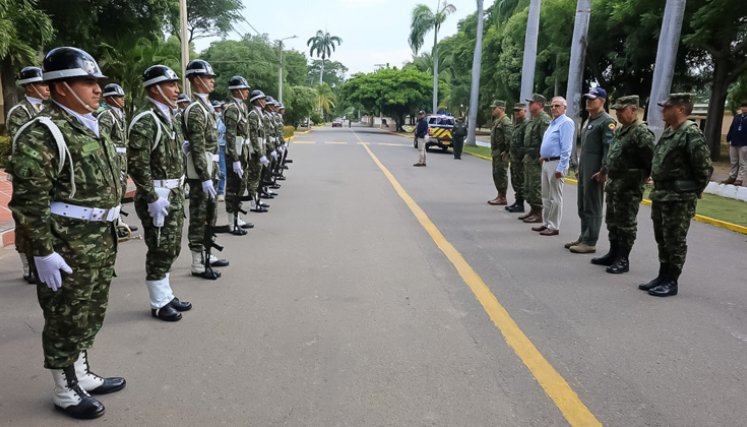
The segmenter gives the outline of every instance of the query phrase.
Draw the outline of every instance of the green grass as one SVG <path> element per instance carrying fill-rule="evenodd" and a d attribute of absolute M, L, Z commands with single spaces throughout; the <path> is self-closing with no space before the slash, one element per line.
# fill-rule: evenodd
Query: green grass
<path fill-rule="evenodd" d="M 463 150 L 463 152 L 471 154 L 476 154 L 488 157 L 491 157 L 491 150 L 489 147 L 485 147 L 469 145 L 464 145 Z"/>

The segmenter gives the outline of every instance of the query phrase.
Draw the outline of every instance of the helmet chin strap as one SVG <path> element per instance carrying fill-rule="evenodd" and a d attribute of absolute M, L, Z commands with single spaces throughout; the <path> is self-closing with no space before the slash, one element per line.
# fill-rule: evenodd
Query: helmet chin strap
<path fill-rule="evenodd" d="M 111 102 L 115 106 L 120 109 L 124 109 L 124 106 L 115 98 L 117 97 L 112 96 L 111 98 L 110 96 Z"/>
<path fill-rule="evenodd" d="M 176 103 L 171 101 L 168 97 L 166 97 L 160 85 L 156 85 L 156 87 L 159 93 L 162 97 L 163 99 L 170 108 L 174 109 L 178 106 L 177 105 Z"/>
<path fill-rule="evenodd" d="M 37 88 L 35 84 L 32 83 L 31 86 L 34 92 L 38 95 L 39 99 L 43 100 L 47 100 L 46 99 L 40 92 Z"/>
<path fill-rule="evenodd" d="M 76 92 L 72 90 L 72 88 L 68 85 L 67 81 L 63 81 L 64 86 L 68 89 L 68 90 L 79 103 L 82 106 L 87 110 L 92 113 L 96 111 L 97 110 L 93 108 L 81 100 L 81 99 Z"/>

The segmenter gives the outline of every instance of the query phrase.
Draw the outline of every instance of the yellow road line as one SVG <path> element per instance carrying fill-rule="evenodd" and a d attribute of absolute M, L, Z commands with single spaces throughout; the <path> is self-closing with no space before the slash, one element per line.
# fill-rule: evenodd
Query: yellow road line
<path fill-rule="evenodd" d="M 348 143 L 349 142 L 335 141 L 327 141 L 323 143 L 325 144 L 332 145 L 347 145 Z"/>
<path fill-rule="evenodd" d="M 506 342 L 528 368 L 538 383 L 553 401 L 571 426 L 601 426 L 601 424 L 564 379 L 543 356 L 512 318 L 483 280 L 451 243 L 447 240 L 427 215 L 409 195 L 390 172 L 379 160 L 367 145 L 362 145 L 367 152 L 414 215 L 439 248 L 454 266 L 459 274 L 478 300 L 490 318 L 503 335 Z"/>
<path fill-rule="evenodd" d="M 297 141 L 293 141 L 293 144 L 316 144 L 316 141 L 301 141 L 295 140 Z"/>

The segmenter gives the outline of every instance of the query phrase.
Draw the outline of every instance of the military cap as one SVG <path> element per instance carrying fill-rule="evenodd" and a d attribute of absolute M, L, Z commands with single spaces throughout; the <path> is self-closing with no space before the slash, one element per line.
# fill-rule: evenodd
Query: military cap
<path fill-rule="evenodd" d="M 627 96 L 623 96 L 617 99 L 611 107 L 611 109 L 620 110 L 630 106 L 640 107 L 639 99 L 639 95 L 629 95 Z"/>
<path fill-rule="evenodd" d="M 19 73 L 19 78 L 17 81 L 17 85 L 25 85 L 33 83 L 43 82 L 43 72 L 41 68 L 32 66 L 28 66 L 21 69 Z"/>
<path fill-rule="evenodd" d="M 213 107 L 214 108 L 221 108 L 224 106 L 224 102 L 217 100 L 213 100 L 211 103 L 211 104 Z"/>
<path fill-rule="evenodd" d="M 527 104 L 518 102 L 519 103 L 515 103 L 513 109 L 514 111 L 518 111 L 523 109 L 526 108 L 526 105 Z"/>
<path fill-rule="evenodd" d="M 213 70 L 212 66 L 206 61 L 201 59 L 197 59 L 189 62 L 186 67 L 186 76 L 189 78 L 199 76 L 216 77 L 217 75 Z"/>
<path fill-rule="evenodd" d="M 126 96 L 122 88 L 119 84 L 115 83 L 109 83 L 104 86 L 102 96 L 105 97 L 115 96 L 117 97 L 122 96 Z"/>
<path fill-rule="evenodd" d="M 43 62 L 43 77 L 45 81 L 49 81 L 62 80 L 83 77 L 98 79 L 103 79 L 107 77 L 102 73 L 95 59 L 88 53 L 80 49 L 72 47 L 61 47 L 50 50 L 46 55 Z"/>
<path fill-rule="evenodd" d="M 494 101 L 490 104 L 492 108 L 499 107 L 505 108 L 506 104 L 506 102 L 502 100 L 492 100 Z"/>
<path fill-rule="evenodd" d="M 255 89 L 250 93 L 250 97 L 249 101 L 252 102 L 257 101 L 255 100 L 265 99 L 266 95 L 260 90 L 259 89 Z"/>
<path fill-rule="evenodd" d="M 182 103 L 182 102 L 186 103 L 190 103 L 191 102 L 189 98 L 186 94 L 182 93 L 180 94 L 179 94 L 177 99 L 177 103 Z"/>
<path fill-rule="evenodd" d="M 693 94 L 689 93 L 673 93 L 668 95 L 666 99 L 657 103 L 661 107 L 676 105 L 687 105 L 693 103 Z"/>
<path fill-rule="evenodd" d="M 543 95 L 536 93 L 531 96 L 531 98 L 527 98 L 525 101 L 530 103 L 532 102 L 536 102 L 541 103 L 544 107 L 544 103 L 545 105 L 547 101 L 546 99 Z"/>
<path fill-rule="evenodd" d="M 589 92 L 583 95 L 583 97 L 590 99 L 594 99 L 601 98 L 607 99 L 608 95 L 606 90 L 603 88 L 599 86 L 592 88 Z"/>
<path fill-rule="evenodd" d="M 158 84 L 166 82 L 179 81 L 177 74 L 170 68 L 167 66 L 158 64 L 148 67 L 143 73 L 143 86 L 147 88 L 155 84 Z M 186 101 L 189 102 L 188 98 Z"/>
<path fill-rule="evenodd" d="M 228 89 L 231 90 L 250 89 L 250 87 L 246 79 L 242 76 L 234 76 L 229 80 L 229 84 Z"/>

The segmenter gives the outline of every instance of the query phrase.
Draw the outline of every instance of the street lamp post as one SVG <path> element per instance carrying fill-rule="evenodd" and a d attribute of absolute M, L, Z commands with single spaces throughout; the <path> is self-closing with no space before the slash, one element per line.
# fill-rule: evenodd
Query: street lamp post
<path fill-rule="evenodd" d="M 189 60 L 189 46 L 187 22 L 188 22 L 187 9 L 187 0 L 179 0 L 180 22 L 180 35 L 181 59 L 182 87 L 183 92 L 189 96 L 190 90 L 186 76 L 186 66 Z"/>
<path fill-rule="evenodd" d="M 293 36 L 288 37 L 278 40 L 279 54 L 279 60 L 278 83 L 278 98 L 280 103 L 283 104 L 283 70 L 282 72 L 283 64 L 283 41 L 285 40 L 297 38 L 294 34 Z"/>

